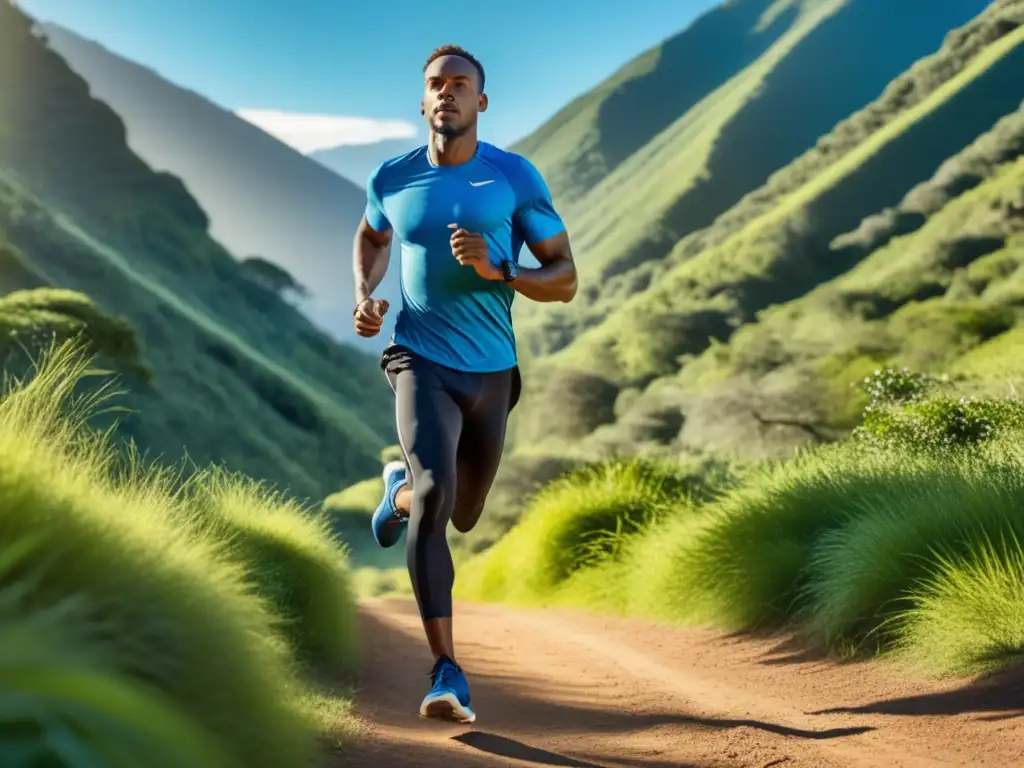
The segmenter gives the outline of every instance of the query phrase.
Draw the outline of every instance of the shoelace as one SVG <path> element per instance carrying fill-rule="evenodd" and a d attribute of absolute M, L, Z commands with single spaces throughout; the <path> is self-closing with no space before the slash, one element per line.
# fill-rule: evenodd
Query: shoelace
<path fill-rule="evenodd" d="M 459 670 L 458 666 L 448 659 L 441 659 L 430 672 L 430 677 L 432 685 L 436 685 L 440 681 L 443 685 L 450 678 L 455 676 Z"/>

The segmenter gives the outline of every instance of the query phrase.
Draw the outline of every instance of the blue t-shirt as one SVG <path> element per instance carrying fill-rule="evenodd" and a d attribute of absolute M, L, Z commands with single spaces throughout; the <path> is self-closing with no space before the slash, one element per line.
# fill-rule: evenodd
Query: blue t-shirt
<path fill-rule="evenodd" d="M 426 145 L 380 164 L 368 177 L 366 216 L 369 226 L 380 233 L 392 229 L 401 242 L 401 275 L 402 307 L 395 325 L 394 341 L 441 365 L 463 371 L 490 372 L 509 369 L 517 364 L 516 344 L 510 314 L 515 291 L 502 281 L 480 279 L 472 267 L 460 265 L 451 252 L 449 223 L 485 235 L 492 264 L 518 259 L 522 245 L 542 241 L 564 231 L 564 226 L 553 206 L 547 186 L 534 166 L 525 158 L 480 141 L 473 159 L 458 166 L 435 166 L 430 161 Z"/>

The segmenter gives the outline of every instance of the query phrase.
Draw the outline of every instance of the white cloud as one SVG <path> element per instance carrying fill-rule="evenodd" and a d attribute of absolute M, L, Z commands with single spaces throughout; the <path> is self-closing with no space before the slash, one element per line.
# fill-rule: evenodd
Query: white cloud
<path fill-rule="evenodd" d="M 407 121 L 399 120 L 382 120 L 360 117 L 295 113 L 273 110 L 251 109 L 240 109 L 234 113 L 304 154 L 343 145 L 368 144 L 387 139 L 414 138 L 417 134 L 417 126 Z"/>

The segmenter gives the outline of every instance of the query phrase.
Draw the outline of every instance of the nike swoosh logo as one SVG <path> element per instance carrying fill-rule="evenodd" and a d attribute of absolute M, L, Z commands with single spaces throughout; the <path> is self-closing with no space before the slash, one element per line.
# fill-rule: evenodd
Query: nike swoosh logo
<path fill-rule="evenodd" d="M 492 180 L 488 180 L 477 182 L 470 182 L 471 186 L 477 187 L 492 183 L 494 182 L 493 178 Z"/>

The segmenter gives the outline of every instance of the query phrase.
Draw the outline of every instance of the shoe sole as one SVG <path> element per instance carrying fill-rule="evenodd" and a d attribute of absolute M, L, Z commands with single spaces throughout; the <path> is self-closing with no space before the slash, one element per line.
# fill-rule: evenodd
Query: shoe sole
<path fill-rule="evenodd" d="M 424 718 L 437 719 L 460 723 L 473 723 L 476 719 L 476 715 L 471 709 L 460 704 L 456 696 L 448 693 L 423 702 L 420 709 L 420 716 Z"/>
<path fill-rule="evenodd" d="M 399 469 L 406 469 L 405 463 L 401 461 L 393 461 L 384 466 L 382 477 L 386 483 L 390 474 Z"/>

